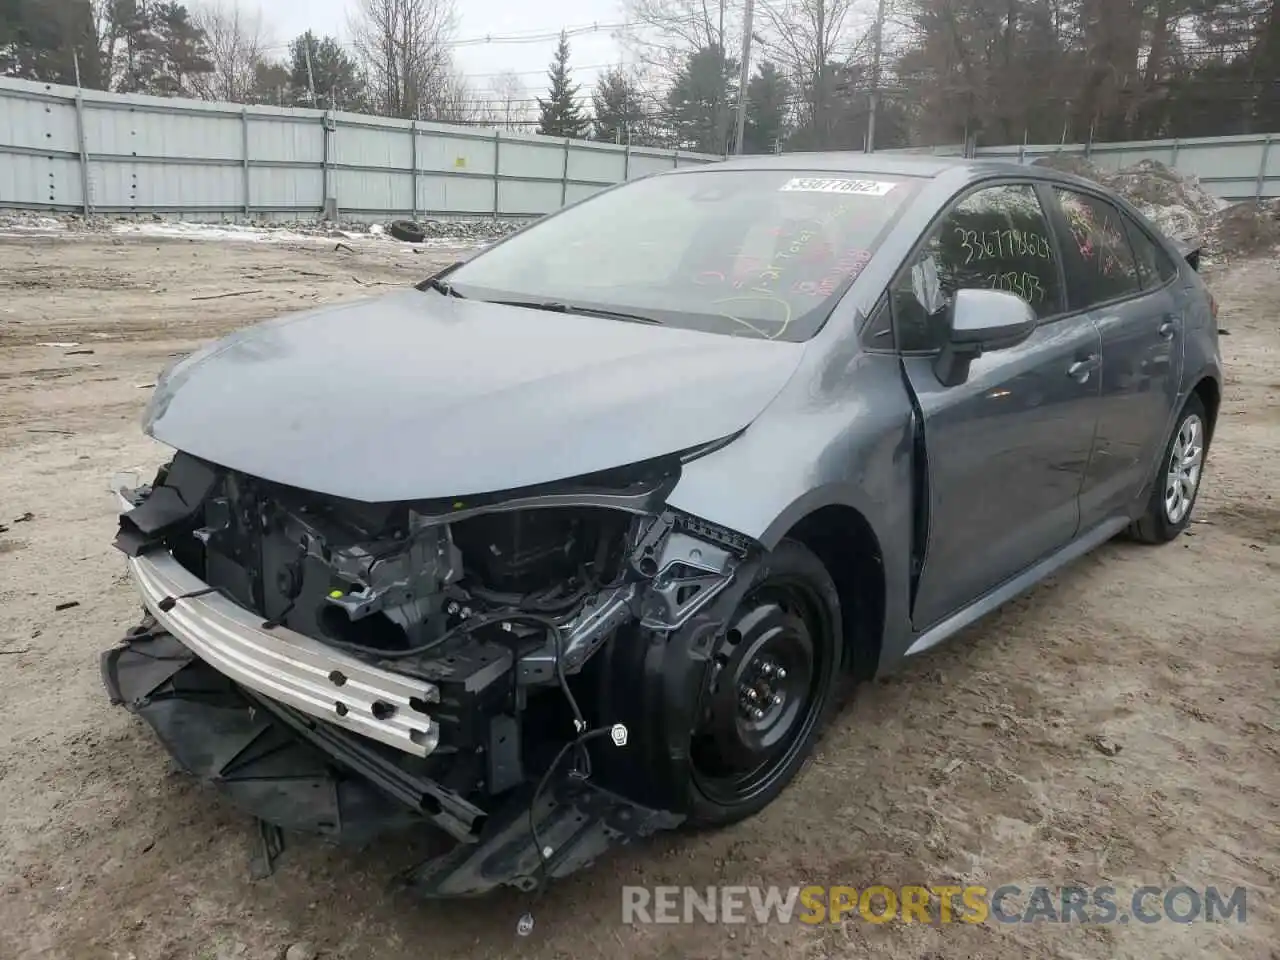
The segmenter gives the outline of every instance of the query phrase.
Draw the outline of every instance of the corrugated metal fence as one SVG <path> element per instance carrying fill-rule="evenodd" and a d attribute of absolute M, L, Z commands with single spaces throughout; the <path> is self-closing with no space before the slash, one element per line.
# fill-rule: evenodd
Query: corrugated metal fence
<path fill-rule="evenodd" d="M 1060 152 L 1086 158 L 1103 169 L 1116 170 L 1144 159 L 1157 160 L 1185 174 L 1195 175 L 1208 192 L 1227 200 L 1266 199 L 1280 197 L 1280 134 L 1109 143 L 1009 146 L 978 148 L 977 157 L 1013 159 L 1029 163 L 1041 157 Z"/>
<path fill-rule="evenodd" d="M 194 219 L 263 217 L 272 219 L 311 218 L 324 213 L 365 220 L 402 216 L 542 215 L 615 183 L 683 165 L 718 160 L 712 156 L 341 113 L 116 94 L 0 78 L 0 207 L 110 214 L 166 212 Z"/>

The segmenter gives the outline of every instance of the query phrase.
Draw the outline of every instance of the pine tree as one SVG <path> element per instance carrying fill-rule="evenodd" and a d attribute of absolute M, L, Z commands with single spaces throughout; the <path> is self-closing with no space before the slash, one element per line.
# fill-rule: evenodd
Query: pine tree
<path fill-rule="evenodd" d="M 765 60 L 759 67 L 748 83 L 743 152 L 755 154 L 772 153 L 775 143 L 785 137 L 789 103 L 791 98 L 791 87 L 786 77 L 781 74 L 774 63 Z"/>
<path fill-rule="evenodd" d="M 646 120 L 642 107 L 642 95 L 640 90 L 621 67 L 615 66 L 599 77 L 592 98 L 594 118 L 593 138 L 597 140 L 612 143 L 632 143 L 638 145 L 647 141 L 648 135 Z"/>
<path fill-rule="evenodd" d="M 577 97 L 579 86 L 570 82 L 568 63 L 569 47 L 566 34 L 562 30 L 554 58 L 549 67 L 549 94 L 547 99 L 538 98 L 540 113 L 538 132 L 546 136 L 581 138 L 585 135 L 589 121 L 582 113 Z"/>

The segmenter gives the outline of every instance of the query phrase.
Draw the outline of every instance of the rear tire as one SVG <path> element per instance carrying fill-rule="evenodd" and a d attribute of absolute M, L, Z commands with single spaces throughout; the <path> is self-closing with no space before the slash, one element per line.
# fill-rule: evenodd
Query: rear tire
<path fill-rule="evenodd" d="M 1208 446 L 1207 415 L 1203 402 L 1193 393 L 1180 413 L 1162 457 L 1145 512 L 1130 528 L 1130 535 L 1141 543 L 1159 544 L 1171 541 L 1188 527 L 1201 484 Z"/>

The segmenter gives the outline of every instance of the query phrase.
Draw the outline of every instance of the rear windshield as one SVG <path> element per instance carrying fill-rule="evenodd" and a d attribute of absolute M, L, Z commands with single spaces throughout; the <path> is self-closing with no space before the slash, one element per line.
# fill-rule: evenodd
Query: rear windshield
<path fill-rule="evenodd" d="M 611 310 L 658 323 L 731 335 L 800 341 L 815 335 L 838 298 L 870 259 L 881 232 L 916 189 L 919 179 L 904 176 L 773 170 L 707 170 L 652 177 L 604 192 L 545 220 L 485 252 L 451 273 L 447 281 L 463 296 L 487 300 L 541 301 Z M 540 316 L 530 311 L 529 322 L 536 323 Z"/>

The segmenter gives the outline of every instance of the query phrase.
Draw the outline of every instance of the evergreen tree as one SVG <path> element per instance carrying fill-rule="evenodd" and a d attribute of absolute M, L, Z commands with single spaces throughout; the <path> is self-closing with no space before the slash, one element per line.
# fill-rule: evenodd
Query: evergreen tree
<path fill-rule="evenodd" d="M 720 47 L 712 43 L 687 55 L 667 96 L 667 103 L 677 147 L 710 154 L 724 154 L 728 145 L 736 91 L 737 61 L 724 55 Z"/>
<path fill-rule="evenodd" d="M 0 0 L 0 75 L 72 85 L 77 80 L 77 62 L 82 86 L 100 88 L 103 84 L 92 10 L 89 0 Z"/>
<path fill-rule="evenodd" d="M 568 64 L 569 48 L 566 33 L 562 30 L 554 58 L 549 67 L 549 93 L 547 99 L 538 98 L 540 113 L 538 132 L 543 135 L 559 137 L 582 138 L 586 133 L 589 121 L 582 113 L 577 97 L 579 87 L 570 81 Z"/>
<path fill-rule="evenodd" d="M 775 142 L 785 138 L 791 87 L 786 77 L 781 74 L 772 62 L 766 61 L 761 63 L 756 73 L 748 83 L 745 127 L 744 132 L 744 153 L 774 153 Z"/>
<path fill-rule="evenodd" d="M 362 110 L 363 102 L 362 80 L 357 63 L 344 49 L 338 40 L 330 36 L 318 37 L 310 30 L 294 39 L 290 45 L 289 70 L 291 88 L 295 104 L 353 111 Z M 314 78 L 316 101 L 313 105 L 310 100 L 310 82 Z M 308 47 L 310 56 L 310 71 L 307 63 Z"/>
<path fill-rule="evenodd" d="M 639 144 L 649 139 L 645 116 L 641 107 L 642 97 L 640 89 L 627 75 L 621 67 L 615 66 L 599 77 L 592 95 L 594 118 L 593 136 L 596 140 L 613 143 L 628 143 Z"/>

